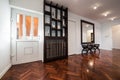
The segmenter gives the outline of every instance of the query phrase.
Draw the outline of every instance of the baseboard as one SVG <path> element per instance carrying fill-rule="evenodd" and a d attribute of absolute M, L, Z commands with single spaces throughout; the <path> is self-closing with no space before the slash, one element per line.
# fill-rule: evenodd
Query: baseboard
<path fill-rule="evenodd" d="M 112 51 L 112 49 L 108 48 L 110 49 L 104 48 L 99 48 L 102 50 L 107 50 Z"/>
<path fill-rule="evenodd" d="M 10 69 L 12 65 L 10 63 L 0 74 L 0 79 L 4 76 L 6 72 Z"/>
<path fill-rule="evenodd" d="M 113 50 L 120 50 L 120 48 L 113 48 Z"/>

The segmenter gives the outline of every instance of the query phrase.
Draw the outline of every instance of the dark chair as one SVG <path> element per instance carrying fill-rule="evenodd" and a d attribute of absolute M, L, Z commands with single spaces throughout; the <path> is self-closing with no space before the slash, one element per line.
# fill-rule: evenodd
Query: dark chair
<path fill-rule="evenodd" d="M 90 54 L 95 53 L 96 49 L 94 48 L 94 44 L 92 43 L 90 44 L 88 44 L 88 52 L 92 53 Z"/>
<path fill-rule="evenodd" d="M 98 50 L 100 54 L 100 49 L 99 48 L 100 44 L 94 44 L 95 53 L 97 49 Z"/>
<path fill-rule="evenodd" d="M 82 44 L 82 49 L 83 47 L 82 51 L 82 55 L 83 55 L 85 51 L 87 55 L 88 51 L 88 44 Z"/>

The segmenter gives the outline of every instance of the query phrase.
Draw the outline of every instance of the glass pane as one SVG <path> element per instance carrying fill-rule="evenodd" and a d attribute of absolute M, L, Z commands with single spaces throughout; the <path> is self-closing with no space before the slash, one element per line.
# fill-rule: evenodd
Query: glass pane
<path fill-rule="evenodd" d="M 61 14 L 60 10 L 57 10 L 58 14 L 57 15 L 57 19 L 61 19 Z"/>
<path fill-rule="evenodd" d="M 21 14 L 17 14 L 17 21 L 16 26 L 17 24 L 17 39 L 21 39 L 23 35 L 23 15 Z"/>
<path fill-rule="evenodd" d="M 50 21 L 50 16 L 49 15 L 45 15 L 45 23 L 48 23 L 49 25 Z"/>
<path fill-rule="evenodd" d="M 62 23 L 58 22 L 57 27 L 57 29 L 61 29 L 61 24 Z"/>
<path fill-rule="evenodd" d="M 50 26 L 45 26 L 45 36 L 50 36 Z"/>
<path fill-rule="evenodd" d="M 26 36 L 30 36 L 31 26 L 31 16 L 27 16 L 25 17 L 26 27 Z"/>
<path fill-rule="evenodd" d="M 52 28 L 55 28 L 56 24 L 55 21 L 52 21 Z"/>
<path fill-rule="evenodd" d="M 38 18 L 36 16 L 34 19 L 34 36 L 37 37 L 38 35 Z"/>
<path fill-rule="evenodd" d="M 52 37 L 55 37 L 56 35 L 56 31 L 54 29 L 52 32 Z"/>
<path fill-rule="evenodd" d="M 57 31 L 57 36 L 60 37 L 61 35 L 61 31 Z"/>

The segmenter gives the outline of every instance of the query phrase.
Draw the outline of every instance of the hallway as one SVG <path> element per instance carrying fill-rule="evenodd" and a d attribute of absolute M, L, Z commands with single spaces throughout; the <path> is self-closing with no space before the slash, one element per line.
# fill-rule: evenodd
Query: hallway
<path fill-rule="evenodd" d="M 52 62 L 47 63 L 43 63 L 40 61 L 30 63 L 26 64 L 24 64 L 13 66 L 12 67 L 5 75 L 2 79 L 3 80 L 119 80 L 120 78 L 120 59 L 116 56 L 120 56 L 120 50 L 115 50 L 111 51 L 101 50 L 101 54 L 100 55 L 96 54 L 92 55 L 83 55 L 85 56 L 77 55 L 73 55 L 68 57 L 68 59 L 60 60 Z"/>

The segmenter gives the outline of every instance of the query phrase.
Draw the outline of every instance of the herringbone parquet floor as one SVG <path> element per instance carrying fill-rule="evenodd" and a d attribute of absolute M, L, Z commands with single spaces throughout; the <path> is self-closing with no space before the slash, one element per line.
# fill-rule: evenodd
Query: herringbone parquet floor
<path fill-rule="evenodd" d="M 118 56 L 120 55 L 120 50 L 106 51 L 102 50 L 100 55 L 96 54 L 92 55 L 83 55 L 85 56 L 77 55 L 73 55 L 68 57 L 68 59 L 59 60 L 47 63 L 43 63 L 40 61 L 24 64 L 12 66 L 11 68 L 5 75 L 2 79 L 3 80 L 120 80 L 120 60 Z"/>

